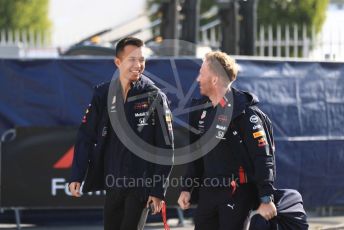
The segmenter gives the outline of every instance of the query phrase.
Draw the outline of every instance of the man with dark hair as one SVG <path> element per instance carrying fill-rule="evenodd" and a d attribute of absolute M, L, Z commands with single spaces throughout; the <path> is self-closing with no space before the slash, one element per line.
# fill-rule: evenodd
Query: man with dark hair
<path fill-rule="evenodd" d="M 125 47 L 130 45 L 132 46 L 139 47 L 143 47 L 144 45 L 143 41 L 139 39 L 132 37 L 126 37 L 122 39 L 117 42 L 115 52 L 115 57 L 119 58 L 120 54 L 123 52 Z"/>
<path fill-rule="evenodd" d="M 210 134 L 208 141 L 216 143 L 214 148 L 205 153 L 208 143 L 200 142 L 198 151 L 203 157 L 189 164 L 185 179 L 195 182 L 183 187 L 178 202 L 182 210 L 190 207 L 191 192 L 199 189 L 199 196 L 198 205 L 195 215 L 195 230 L 233 229 L 237 230 L 242 229 L 245 220 L 250 210 L 258 208 L 258 212 L 266 221 L 277 215 L 275 206 L 273 202 L 273 184 L 275 177 L 274 145 L 271 124 L 268 118 L 257 106 L 258 100 L 253 94 L 235 89 L 231 85 L 237 76 L 238 68 L 234 60 L 225 53 L 217 51 L 206 54 L 197 79 L 200 87 L 201 99 L 194 101 L 193 106 L 202 107 L 202 109 L 191 113 L 189 121 L 191 126 L 196 128 L 199 132 L 191 133 L 191 141 L 199 140 L 204 135 Z"/>
<path fill-rule="evenodd" d="M 149 79 L 143 75 L 145 64 L 145 59 L 143 55 L 143 42 L 139 39 L 132 37 L 127 37 L 120 40 L 117 44 L 114 62 L 118 69 L 116 73 L 117 78 L 110 83 L 100 85 L 95 88 L 93 97 L 80 126 L 76 142 L 72 170 L 71 182 L 69 188 L 73 196 L 80 197 L 81 182 L 84 181 L 83 192 L 102 190 L 106 189 L 106 195 L 104 209 L 104 230 L 136 230 L 143 209 L 148 206 L 152 206 L 153 214 L 159 213 L 162 207 L 166 186 L 164 178 L 168 178 L 172 165 L 161 165 L 156 162 L 151 162 L 140 157 L 130 150 L 130 146 L 126 145 L 129 139 L 143 140 L 145 144 L 155 147 L 166 149 L 171 155 L 171 164 L 173 155 L 173 137 L 171 121 L 171 113 L 168 107 L 165 94 Z M 135 135 L 129 136 L 130 131 Z M 122 130 L 118 131 L 120 126 Z"/>

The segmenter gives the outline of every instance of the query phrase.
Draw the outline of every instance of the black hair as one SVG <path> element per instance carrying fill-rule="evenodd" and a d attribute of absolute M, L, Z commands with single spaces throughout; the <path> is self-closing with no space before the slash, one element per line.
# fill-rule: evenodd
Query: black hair
<path fill-rule="evenodd" d="M 124 50 L 125 46 L 130 45 L 132 45 L 138 47 L 142 47 L 144 44 L 144 42 L 140 39 L 133 37 L 124 37 L 117 42 L 115 50 L 115 56 L 118 57 L 119 57 L 119 54 Z"/>

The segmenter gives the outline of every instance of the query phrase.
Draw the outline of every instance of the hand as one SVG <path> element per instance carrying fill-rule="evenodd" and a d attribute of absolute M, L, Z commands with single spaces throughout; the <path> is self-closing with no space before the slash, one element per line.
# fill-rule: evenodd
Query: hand
<path fill-rule="evenodd" d="M 190 202 L 191 196 L 190 192 L 184 191 L 182 191 L 179 197 L 178 202 L 178 203 L 182 210 L 189 209 L 190 207 Z"/>
<path fill-rule="evenodd" d="M 76 197 L 80 197 L 81 196 L 80 191 L 81 184 L 78 182 L 72 182 L 71 184 L 70 182 L 69 189 L 72 194 L 72 196 Z"/>
<path fill-rule="evenodd" d="M 264 219 L 269 220 L 276 216 L 277 216 L 277 210 L 274 203 L 271 201 L 271 202 L 266 204 L 262 202 L 257 210 L 257 211 Z"/>
<path fill-rule="evenodd" d="M 154 215 L 160 212 L 162 207 L 162 200 L 158 198 L 153 196 L 149 196 L 146 206 L 146 207 L 150 207 L 151 203 L 152 203 L 153 210 L 152 214 Z"/>

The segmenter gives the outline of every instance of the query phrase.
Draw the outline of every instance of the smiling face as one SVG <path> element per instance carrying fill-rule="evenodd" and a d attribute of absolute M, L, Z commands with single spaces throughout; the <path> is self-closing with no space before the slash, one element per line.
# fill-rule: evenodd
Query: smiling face
<path fill-rule="evenodd" d="M 216 80 L 214 74 L 210 69 L 208 64 L 205 60 L 202 64 L 199 74 L 197 78 L 197 82 L 199 83 L 200 90 L 200 94 L 209 97 L 213 92 L 215 88 Z"/>
<path fill-rule="evenodd" d="M 118 68 L 120 73 L 120 77 L 124 78 L 130 82 L 134 82 L 138 80 L 139 80 L 141 74 L 144 70 L 145 66 L 145 59 L 143 55 L 143 47 L 138 47 L 134 45 L 126 45 L 124 48 L 116 58 L 115 56 L 115 63 Z"/>

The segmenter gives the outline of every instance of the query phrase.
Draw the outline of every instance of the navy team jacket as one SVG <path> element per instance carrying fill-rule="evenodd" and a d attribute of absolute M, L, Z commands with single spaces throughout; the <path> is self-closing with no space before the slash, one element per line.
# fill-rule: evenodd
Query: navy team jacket
<path fill-rule="evenodd" d="M 190 138 L 191 142 L 199 141 L 198 147 L 198 151 L 202 152 L 207 144 L 200 141 L 200 138 L 207 133 L 211 135 L 207 140 L 213 138 L 218 140 L 218 144 L 201 158 L 188 164 L 185 178 L 191 178 L 195 183 L 189 184 L 181 189 L 184 191 L 190 191 L 196 186 L 210 186 L 201 184 L 207 178 L 217 178 L 220 182 L 229 179 L 235 180 L 236 185 L 247 183 L 254 183 L 258 190 L 258 196 L 260 197 L 273 194 L 273 185 L 275 178 L 275 171 L 274 144 L 271 123 L 269 119 L 257 106 L 258 101 L 257 97 L 252 94 L 232 88 L 232 93 L 227 93 L 217 106 L 213 107 L 209 99 L 205 97 L 194 101 L 192 106 L 204 105 L 202 109 L 197 110 L 189 114 L 189 122 L 191 126 L 198 130 L 198 134 L 190 132 Z"/>
<path fill-rule="evenodd" d="M 126 102 L 124 102 L 119 81 L 100 85 L 95 88 L 93 97 L 82 120 L 77 136 L 72 167 L 71 182 L 80 182 L 84 181 L 83 192 L 94 191 L 122 187 L 136 187 L 140 192 L 144 200 L 150 195 L 164 199 L 166 180 L 170 174 L 173 157 L 173 136 L 171 118 L 171 113 L 168 107 L 166 95 L 158 89 L 151 80 L 142 75 L 139 81 L 132 84 L 127 96 Z M 142 140 L 155 151 L 166 148 L 170 158 L 170 165 L 162 165 L 145 160 L 138 156 L 128 149 L 126 145 L 135 143 L 135 138 Z M 136 136 L 123 136 L 126 132 L 125 128 L 130 128 Z M 116 117 L 118 118 L 111 121 L 110 117 L 118 114 L 121 107 L 123 114 Z M 109 97 L 108 92 L 116 88 L 114 95 Z M 113 128 L 120 125 L 123 129 L 120 132 Z M 156 181 L 151 181 L 155 175 Z M 141 183 L 133 184 L 135 180 Z M 127 141 L 130 137 L 131 142 Z M 150 154 L 156 154 L 154 151 Z"/>

